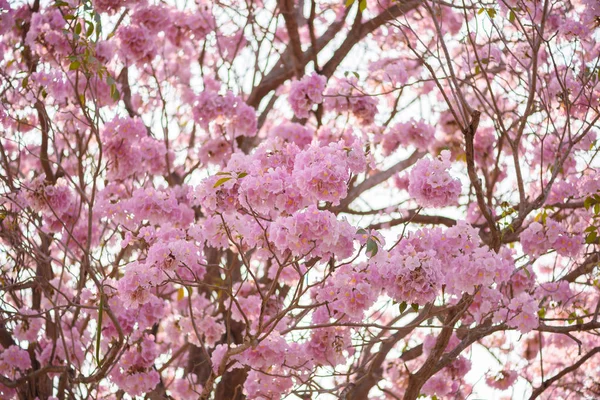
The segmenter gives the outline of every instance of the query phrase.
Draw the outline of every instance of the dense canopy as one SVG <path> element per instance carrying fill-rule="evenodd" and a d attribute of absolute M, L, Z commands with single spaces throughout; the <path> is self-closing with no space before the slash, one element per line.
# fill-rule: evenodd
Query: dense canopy
<path fill-rule="evenodd" d="M 600 398 L 600 170 L 598 133 L 600 113 L 600 0 L 0 0 L 0 399 L 335 399 Z"/>

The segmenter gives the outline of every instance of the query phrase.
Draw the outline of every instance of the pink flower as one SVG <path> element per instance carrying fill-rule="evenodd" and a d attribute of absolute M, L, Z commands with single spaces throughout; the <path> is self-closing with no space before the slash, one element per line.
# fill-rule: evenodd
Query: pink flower
<path fill-rule="evenodd" d="M 120 53 L 123 59 L 128 63 L 138 63 L 142 64 L 152 61 L 156 55 L 155 38 L 151 36 L 150 31 L 144 27 L 137 25 L 128 25 L 119 27 L 117 35 L 121 43 Z"/>
<path fill-rule="evenodd" d="M 385 135 L 382 141 L 383 154 L 386 155 L 392 154 L 400 145 L 405 146 L 412 145 L 421 150 L 426 150 L 432 143 L 435 139 L 435 128 L 423 121 L 410 120 L 408 123 L 400 123 L 391 128 L 390 132 Z"/>
<path fill-rule="evenodd" d="M 4 373 L 11 368 L 15 368 L 23 372 L 30 368 L 31 368 L 31 360 L 28 352 L 20 347 L 15 345 L 11 345 L 0 353 L 0 372 Z"/>
<path fill-rule="evenodd" d="M 273 222 L 269 229 L 269 239 L 281 253 L 289 251 L 295 256 L 329 257 L 334 256 L 340 260 L 349 257 L 353 251 L 352 243 L 355 229 L 350 226 L 346 221 L 338 221 L 333 213 L 319 210 L 312 204 L 306 209 L 295 213 L 291 216 L 280 218 Z"/>
<path fill-rule="evenodd" d="M 325 89 L 326 82 L 326 78 L 315 73 L 314 73 L 309 76 L 306 76 L 299 81 L 293 82 L 288 99 L 294 113 L 298 118 L 308 118 L 309 112 L 312 108 L 314 104 L 320 104 L 323 100 L 323 93 Z"/>
<path fill-rule="evenodd" d="M 487 385 L 493 388 L 500 390 L 507 390 L 513 385 L 516 380 L 518 376 L 515 371 L 507 370 L 501 370 L 497 375 L 493 376 L 488 375 L 486 378 Z"/>
<path fill-rule="evenodd" d="M 302 125 L 295 123 L 289 123 L 285 124 L 279 125 L 269 131 L 269 137 L 275 137 L 280 138 L 286 141 L 294 143 L 300 148 L 302 149 L 309 145 L 313 139 L 314 133 L 311 129 Z"/>
<path fill-rule="evenodd" d="M 450 167 L 450 151 L 444 150 L 438 158 L 433 160 L 427 159 L 423 159 L 419 160 L 411 171 L 409 177 L 409 185 L 408 189 L 409 193 L 421 207 L 442 207 L 457 204 L 461 189 L 461 185 L 459 180 L 452 177 L 447 171 Z"/>

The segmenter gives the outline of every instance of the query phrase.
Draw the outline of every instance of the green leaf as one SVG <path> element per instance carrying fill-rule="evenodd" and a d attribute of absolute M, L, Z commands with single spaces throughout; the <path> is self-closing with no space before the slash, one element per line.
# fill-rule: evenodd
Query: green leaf
<path fill-rule="evenodd" d="M 213 188 L 216 188 L 222 185 L 226 182 L 232 179 L 232 177 L 225 177 L 220 179 L 214 184 Z"/>
<path fill-rule="evenodd" d="M 246 172 L 242 172 L 238 174 L 238 179 L 244 178 L 244 177 L 248 175 L 248 173 Z"/>
<path fill-rule="evenodd" d="M 584 200 L 584 206 L 586 210 L 590 210 L 588 209 L 593 205 L 594 201 L 595 200 L 591 197 L 589 197 Z"/>
<path fill-rule="evenodd" d="M 404 300 L 401 304 L 400 302 L 399 308 L 399 312 L 402 314 L 407 308 L 407 304 Z"/>
<path fill-rule="evenodd" d="M 600 203 L 596 203 L 594 206 L 594 214 L 596 214 L 596 215 L 600 214 Z"/>
<path fill-rule="evenodd" d="M 497 12 L 495 9 L 491 8 L 490 8 L 486 10 L 487 13 L 490 18 L 494 18 L 496 16 Z"/>
<path fill-rule="evenodd" d="M 111 88 L 111 98 L 115 101 L 119 101 L 120 99 L 120 94 L 118 90 L 116 85 L 112 85 Z"/>
<path fill-rule="evenodd" d="M 74 61 L 70 63 L 69 70 L 77 70 L 80 66 L 81 65 L 80 61 Z"/>
<path fill-rule="evenodd" d="M 346 0 L 345 5 L 346 7 L 350 7 L 354 2 L 356 0 Z"/>
<path fill-rule="evenodd" d="M 76 35 L 80 35 L 82 30 L 81 24 L 79 23 L 78 22 L 75 26 L 74 31 Z"/>
<path fill-rule="evenodd" d="M 375 241 L 371 238 L 370 237 L 367 241 L 366 246 L 366 252 L 369 253 L 370 253 L 370 257 L 374 257 L 377 253 L 378 251 L 378 246 L 376 241 Z"/>
<path fill-rule="evenodd" d="M 539 309 L 537 315 L 538 313 L 539 318 L 544 318 L 546 314 L 546 309 L 543 307 Z"/>
<path fill-rule="evenodd" d="M 596 231 L 595 231 L 593 232 L 592 232 L 587 235 L 585 240 L 586 244 L 591 244 L 595 243 L 598 236 L 596 235 L 598 235 Z"/>
<path fill-rule="evenodd" d="M 414 312 L 418 312 L 419 306 L 417 303 L 413 303 L 412 302 L 411 307 Z"/>
<path fill-rule="evenodd" d="M 362 229 L 358 229 L 356 233 L 359 235 L 363 235 L 368 234 L 366 230 L 361 228 Z"/>
<path fill-rule="evenodd" d="M 86 37 L 90 37 L 93 34 L 94 30 L 94 24 L 88 21 L 86 21 L 86 24 L 88 24 L 88 27 L 86 31 Z"/>
<path fill-rule="evenodd" d="M 477 14 L 480 15 L 486 10 L 484 8 L 480 8 L 482 9 L 478 10 Z"/>
<path fill-rule="evenodd" d="M 511 10 L 509 14 L 509 22 L 514 23 L 516 19 L 516 14 Z"/>
<path fill-rule="evenodd" d="M 367 6 L 367 1 L 365 0 L 361 0 L 359 4 L 359 8 L 360 12 L 364 12 L 366 10 Z"/>
<path fill-rule="evenodd" d="M 23 87 L 21 88 L 26 88 L 28 84 L 28 76 L 26 76 L 23 80 L 21 86 Z"/>

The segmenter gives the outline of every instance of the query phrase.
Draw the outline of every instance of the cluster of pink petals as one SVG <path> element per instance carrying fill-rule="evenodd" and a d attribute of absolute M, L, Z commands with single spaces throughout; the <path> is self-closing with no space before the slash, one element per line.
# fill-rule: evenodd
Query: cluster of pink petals
<path fill-rule="evenodd" d="M 543 254 L 550 249 L 554 249 L 559 254 L 566 257 L 574 257 L 579 253 L 583 245 L 583 237 L 579 234 L 569 234 L 561 223 L 549 218 L 544 225 L 536 221 L 532 222 L 520 235 L 521 243 L 524 252 L 535 257 Z"/>
<path fill-rule="evenodd" d="M 166 163 L 166 155 L 167 151 L 163 142 L 149 136 L 147 128 L 139 118 L 116 118 L 105 124 L 101 137 L 104 148 L 104 154 L 108 161 L 109 169 L 108 178 L 115 180 L 123 180 L 135 175 L 145 173 L 158 174 L 164 171 Z"/>
<path fill-rule="evenodd" d="M 411 197 L 422 207 L 443 207 L 457 204 L 459 196 L 461 192 L 461 185 L 459 180 L 452 177 L 448 171 L 451 166 L 449 151 L 444 150 L 438 158 L 433 160 L 426 158 L 419 160 L 410 172 L 408 191 Z"/>
<path fill-rule="evenodd" d="M 510 250 L 505 249 L 496 254 L 481 242 L 477 229 L 461 220 L 456 226 L 443 230 L 439 228 L 429 229 L 422 229 L 401 240 L 391 252 L 379 252 L 373 259 L 373 270 L 374 278 L 395 301 L 402 302 L 423 304 L 434 300 L 444 284 L 446 294 L 460 295 L 464 292 L 473 293 L 479 285 L 489 286 L 495 283 L 499 284 L 507 281 L 515 269 Z M 452 268 L 442 268 L 451 264 Z"/>
<path fill-rule="evenodd" d="M 352 320 L 359 321 L 363 320 L 365 311 L 373 305 L 379 296 L 379 289 L 370 280 L 370 275 L 365 264 L 361 264 L 355 267 L 348 265 L 343 266 L 335 272 L 330 283 L 318 288 L 316 296 L 317 301 L 322 302 L 326 302 L 333 317 L 337 318 L 343 314 Z"/>
<path fill-rule="evenodd" d="M 222 132 L 217 128 L 222 127 L 229 137 L 229 146 L 232 146 L 231 140 L 240 136 L 255 136 L 257 132 L 257 122 L 255 109 L 245 103 L 243 99 L 229 91 L 222 95 L 215 91 L 207 89 L 198 95 L 194 102 L 192 110 L 195 121 L 204 129 L 209 132 L 213 128 L 217 130 L 211 139 L 217 139 L 222 136 Z"/>
<path fill-rule="evenodd" d="M 338 220 L 334 214 L 328 211 L 318 210 L 316 206 L 313 205 L 288 217 L 279 218 L 269 226 L 269 239 L 280 253 L 290 251 L 293 256 L 303 257 L 309 254 L 313 256 L 328 258 L 335 255 L 338 259 L 344 259 L 352 255 L 355 230 L 346 220 Z"/>
<path fill-rule="evenodd" d="M 421 120 L 420 121 L 410 120 L 409 122 L 403 123 L 399 123 L 392 127 L 388 133 L 383 137 L 381 145 L 384 155 L 389 155 L 398 149 L 399 146 L 407 146 L 411 145 L 421 150 L 426 150 L 435 141 L 435 128 L 432 126 Z"/>
<path fill-rule="evenodd" d="M 494 376 L 488 375 L 486 378 L 486 384 L 491 387 L 500 390 L 506 390 L 512 387 L 518 376 L 517 372 L 512 370 L 501 370 L 498 374 Z"/>
<path fill-rule="evenodd" d="M 327 82 L 326 77 L 313 73 L 304 77 L 300 80 L 292 83 L 288 99 L 291 107 L 295 115 L 299 118 L 308 118 L 309 112 L 315 104 L 319 104 L 323 102 L 323 93 Z"/>
<path fill-rule="evenodd" d="M 18 375 L 15 370 L 19 370 L 21 373 L 24 372 L 32 366 L 30 357 L 28 352 L 16 345 L 12 345 L 0 352 L 0 373 L 5 376 L 8 376 L 12 379 Z"/>
<path fill-rule="evenodd" d="M 294 143 L 301 149 L 303 149 L 311 143 L 313 139 L 314 133 L 310 128 L 296 123 L 286 123 L 284 124 L 278 125 L 269 131 L 269 136 L 275 138 L 280 138 L 286 141 Z"/>
<path fill-rule="evenodd" d="M 133 396 L 136 396 L 151 390 L 157 385 L 160 380 L 160 376 L 153 366 L 158 354 L 158 349 L 153 337 L 145 334 L 137 343 L 131 345 L 120 359 L 116 367 L 112 372 L 110 376 L 112 381 L 127 393 Z"/>
<path fill-rule="evenodd" d="M 333 111 L 339 113 L 350 112 L 359 120 L 362 125 L 370 125 L 373 123 L 378 110 L 377 108 L 378 102 L 375 97 L 367 95 L 356 89 L 357 83 L 357 79 L 353 77 L 338 82 L 338 86 L 331 88 L 326 92 L 327 98 L 325 102 L 326 107 L 329 111 Z"/>

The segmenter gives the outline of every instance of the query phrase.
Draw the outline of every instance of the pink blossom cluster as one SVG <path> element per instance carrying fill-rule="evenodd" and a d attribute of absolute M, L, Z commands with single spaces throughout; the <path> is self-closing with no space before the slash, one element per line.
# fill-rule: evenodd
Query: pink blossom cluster
<path fill-rule="evenodd" d="M 433 301 L 441 289 L 443 279 L 441 262 L 437 258 L 434 250 L 424 251 L 416 251 L 413 246 L 409 245 L 397 247 L 376 263 L 376 280 L 384 289 L 391 298 L 398 302 L 424 304 Z"/>
<path fill-rule="evenodd" d="M 64 73 L 57 71 L 38 71 L 31 74 L 30 79 L 31 82 L 37 85 L 40 90 L 44 90 L 55 99 L 58 104 L 63 104 L 73 93 L 73 89 L 69 84 Z"/>
<path fill-rule="evenodd" d="M 311 143 L 313 139 L 314 133 L 310 128 L 296 123 L 284 123 L 286 124 L 277 125 L 269 131 L 269 136 L 275 138 L 280 138 L 286 141 L 294 143 L 301 149 L 303 149 Z"/>
<path fill-rule="evenodd" d="M 144 336 L 135 342 L 130 344 L 129 349 L 123 354 L 115 368 L 110 375 L 112 381 L 129 395 L 136 396 L 151 390 L 159 383 L 160 377 L 158 373 L 153 367 L 156 359 L 159 353 L 153 336 L 147 335 L 142 335 Z"/>
<path fill-rule="evenodd" d="M 157 56 L 156 38 L 148 29 L 143 26 L 135 25 L 128 25 L 119 27 L 117 36 L 120 42 L 120 54 L 125 63 L 130 64 L 137 64 L 142 65 L 150 62 Z"/>
<path fill-rule="evenodd" d="M 350 148 L 341 143 L 332 143 L 327 146 L 320 146 L 315 143 L 302 150 L 295 144 L 278 138 L 272 138 L 262 143 L 255 153 L 248 155 L 237 153 L 233 155 L 224 171 L 207 179 L 194 189 L 192 202 L 212 212 L 229 212 L 242 209 L 274 218 L 281 214 L 287 216 L 311 204 L 321 201 L 326 201 L 336 205 L 347 195 L 348 182 L 352 173 L 358 173 L 366 170 L 366 158 L 360 142 L 356 140 Z"/>
<path fill-rule="evenodd" d="M 504 283 L 509 279 L 514 269 L 511 250 L 503 249 L 497 254 L 483 244 L 476 229 L 462 220 L 456 226 L 443 230 L 439 228 L 429 229 L 422 229 L 404 238 L 389 252 L 380 252 L 372 259 L 374 278 L 392 298 L 399 302 L 409 302 L 421 304 L 432 301 L 438 294 L 442 286 L 445 285 L 445 293 L 458 296 L 465 292 L 474 293 L 477 287 Z M 441 266 L 452 265 L 449 269 Z"/>
<path fill-rule="evenodd" d="M 172 307 L 171 312 L 165 321 L 165 327 L 163 332 L 157 338 L 171 344 L 184 345 L 188 342 L 198 346 L 205 346 L 213 347 L 218 343 L 222 336 L 226 331 L 222 320 L 217 314 L 216 305 L 204 296 L 194 291 L 189 291 L 182 287 L 177 290 L 177 299 L 172 302 Z M 193 326 L 200 327 L 202 329 L 197 329 Z"/>
<path fill-rule="evenodd" d="M 494 375 L 488 375 L 486 378 L 486 384 L 491 387 L 500 390 L 506 390 L 512 387 L 518 377 L 517 371 L 513 370 L 503 370 Z"/>
<path fill-rule="evenodd" d="M 221 126 L 229 136 L 230 141 L 240 136 L 255 136 L 257 132 L 257 122 L 255 110 L 244 102 L 242 98 L 235 96 L 232 92 L 228 91 L 225 95 L 221 95 L 217 92 L 212 90 L 205 90 L 197 96 L 194 102 L 192 111 L 195 121 L 207 131 L 210 131 L 211 127 L 216 129 L 213 139 L 216 139 L 222 135 L 221 131 L 216 128 Z"/>
<path fill-rule="evenodd" d="M 244 390 L 248 397 L 252 399 L 268 399 L 283 398 L 290 390 L 294 384 L 289 372 L 283 373 L 277 368 L 274 370 L 267 374 L 260 371 L 252 370 L 248 373 L 248 376 L 244 384 Z"/>
<path fill-rule="evenodd" d="M 105 124 L 101 137 L 105 156 L 108 160 L 109 170 L 109 178 L 117 180 L 123 180 L 133 176 L 145 173 L 158 174 L 164 171 L 166 163 L 166 150 L 164 143 L 148 136 L 148 130 L 140 118 L 122 118 L 118 117 Z"/>
<path fill-rule="evenodd" d="M 346 326 L 333 326 L 327 327 L 311 328 L 311 336 L 306 345 L 308 353 L 316 365 L 335 366 L 345 363 L 348 356 L 352 356 L 355 352 L 355 348 L 352 344 L 351 335 L 351 330 Z M 325 308 L 322 307 L 317 310 L 313 316 L 313 325 L 329 324 L 330 319 Z"/>
<path fill-rule="evenodd" d="M 543 254 L 550 249 L 554 249 L 559 254 L 566 257 L 573 257 L 577 255 L 583 246 L 583 238 L 581 234 L 569 234 L 562 224 L 552 219 L 547 219 L 545 225 L 535 221 L 531 223 L 520 235 L 521 244 L 525 253 L 535 257 Z"/>
<path fill-rule="evenodd" d="M 379 295 L 379 291 L 371 281 L 366 264 L 360 264 L 357 266 L 345 265 L 335 271 L 331 281 L 321 287 L 316 288 L 316 300 L 322 303 L 326 303 L 334 318 L 338 318 L 343 315 L 351 320 L 358 321 L 363 321 L 365 311 L 369 309 L 375 302 Z"/>
<path fill-rule="evenodd" d="M 22 375 L 24 372 L 32 367 L 31 360 L 28 352 L 17 345 L 12 345 L 7 348 L 0 351 L 0 373 L 4 376 L 10 377 L 10 379 L 14 379 Z"/>
<path fill-rule="evenodd" d="M 405 123 L 399 123 L 392 127 L 388 133 L 384 135 L 381 144 L 384 155 L 389 155 L 398 149 L 399 146 L 407 146 L 411 145 L 420 150 L 427 150 L 435 140 L 435 128 L 421 120 L 417 122 L 413 119 Z"/>
<path fill-rule="evenodd" d="M 378 110 L 377 108 L 378 102 L 376 98 L 363 93 L 357 89 L 357 79 L 353 77 L 338 82 L 338 86 L 327 89 L 325 103 L 327 111 L 341 113 L 350 112 L 359 120 L 362 125 L 370 125 L 374 123 L 375 116 Z"/>
<path fill-rule="evenodd" d="M 171 14 L 169 9 L 163 6 L 157 5 L 145 5 L 137 8 L 131 17 L 132 22 L 136 25 L 142 26 L 153 34 L 155 34 L 165 30 L 171 25 Z"/>
<path fill-rule="evenodd" d="M 205 272 L 201 250 L 194 242 L 182 239 L 172 239 L 167 242 L 163 241 L 158 241 L 150 247 L 146 261 L 148 265 L 157 267 L 168 274 L 176 273 L 185 278 L 189 278 L 192 280 L 202 279 Z"/>
<path fill-rule="evenodd" d="M 73 192 L 68 183 L 64 178 L 60 178 L 53 184 L 47 182 L 45 174 L 41 174 L 33 180 L 27 185 L 22 188 L 19 198 L 23 205 L 28 205 L 37 212 L 41 211 L 44 218 L 43 223 L 44 229 L 48 232 L 58 233 L 66 229 L 74 233 L 76 232 L 81 233 L 80 229 L 87 226 L 87 222 L 82 220 L 78 220 L 78 214 L 88 211 L 85 207 L 79 208 L 76 196 Z M 88 239 L 86 234 L 86 238 L 80 237 L 83 241 L 80 243 L 85 243 Z"/>
<path fill-rule="evenodd" d="M 355 230 L 346 220 L 338 220 L 334 214 L 328 211 L 318 210 L 316 206 L 312 205 L 304 210 L 299 211 L 288 217 L 280 217 L 269 226 L 269 239 L 274 245 L 276 249 L 283 253 L 290 251 L 293 256 L 303 257 L 309 254 L 314 257 L 328 258 L 334 256 L 338 259 L 345 259 L 353 254 L 353 241 Z"/>
<path fill-rule="evenodd" d="M 16 339 L 23 341 L 33 342 L 37 341 L 38 335 L 43 326 L 43 319 L 35 316 L 37 313 L 33 310 L 25 308 L 18 311 L 23 316 L 21 320 L 15 327 L 13 330 L 13 333 Z M 31 315 L 31 318 L 26 316 Z"/>
<path fill-rule="evenodd" d="M 461 191 L 461 185 L 459 180 L 452 177 L 448 171 L 451 166 L 449 151 L 444 150 L 438 158 L 432 160 L 427 158 L 419 160 L 410 172 L 408 190 L 411 197 L 422 207 L 443 207 L 451 205 L 456 205 Z"/>
<path fill-rule="evenodd" d="M 408 81 L 409 76 L 406 67 L 405 63 L 398 59 L 391 59 L 385 58 L 371 63 L 369 66 L 369 70 L 376 73 L 379 72 L 381 79 L 394 85 L 405 85 Z"/>
<path fill-rule="evenodd" d="M 347 195 L 348 180 L 351 172 L 358 173 L 366 168 L 366 163 L 364 157 L 359 149 L 346 149 L 338 144 L 330 144 L 329 146 L 321 147 L 317 145 L 313 145 L 296 155 L 292 177 L 301 193 L 312 199 L 330 202 L 334 205 L 338 205 L 340 200 Z"/>
<path fill-rule="evenodd" d="M 123 276 L 117 282 L 118 295 L 122 303 L 125 308 L 136 308 L 149 302 L 153 299 L 152 289 L 160 282 L 161 278 L 159 270 L 155 268 L 151 268 L 143 263 L 135 262 L 128 265 Z"/>
<path fill-rule="evenodd" d="M 319 104 L 323 102 L 323 93 L 327 82 L 326 77 L 313 73 L 304 77 L 300 80 L 292 83 L 288 99 L 291 107 L 295 115 L 299 118 L 308 118 L 309 112 L 315 104 Z"/>
<path fill-rule="evenodd" d="M 511 299 L 510 303 L 508 304 L 507 323 L 509 327 L 517 328 L 521 333 L 526 333 L 538 327 L 539 321 L 537 313 L 539 309 L 538 303 L 534 297 L 527 293 L 524 292 Z M 501 313 L 500 311 L 495 317 L 497 321 Z"/>
<path fill-rule="evenodd" d="M 114 13 L 118 11 L 123 7 L 134 4 L 138 2 L 138 0 L 93 0 L 92 3 L 96 11 L 101 12 L 105 12 Z"/>
<path fill-rule="evenodd" d="M 159 190 L 152 188 L 136 188 L 130 196 L 115 184 L 109 184 L 102 192 L 97 206 L 100 215 L 109 216 L 127 226 L 134 226 L 145 220 L 151 224 L 166 225 L 178 227 L 188 226 L 194 220 L 194 212 L 187 203 L 187 197 L 179 197 L 176 188 L 165 190 Z M 137 224 L 132 221 L 131 215 L 136 216 Z"/>

